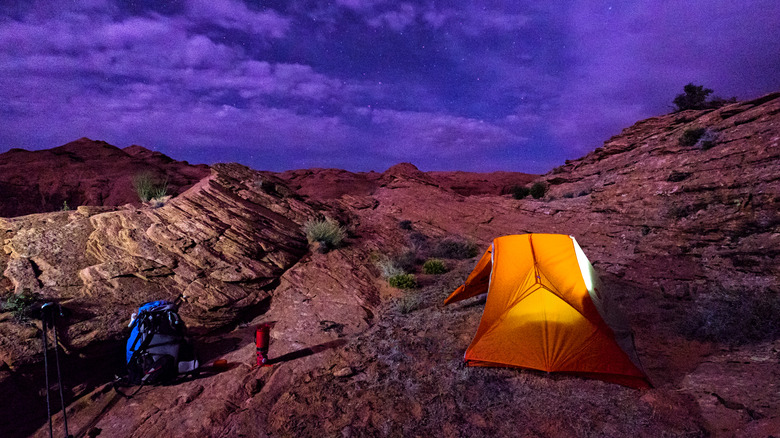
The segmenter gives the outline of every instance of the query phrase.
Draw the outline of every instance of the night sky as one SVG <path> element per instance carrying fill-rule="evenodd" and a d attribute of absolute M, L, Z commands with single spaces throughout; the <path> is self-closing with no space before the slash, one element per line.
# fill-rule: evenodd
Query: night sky
<path fill-rule="evenodd" d="M 745 99 L 780 90 L 780 1 L 702 1 L 489 1 L 281 0 L 244 2 L 240 0 L 144 1 L 71 0 L 0 2 L 0 153 L 13 147 L 47 149 L 85 136 L 121 147 L 138 144 L 193 163 L 239 162 L 262 171 L 331 166 L 355 171 L 380 170 L 406 160 L 424 170 L 519 171 L 538 173 L 583 155 L 640 119 L 671 112 L 671 101 L 689 81 L 713 89 L 718 96 Z"/>

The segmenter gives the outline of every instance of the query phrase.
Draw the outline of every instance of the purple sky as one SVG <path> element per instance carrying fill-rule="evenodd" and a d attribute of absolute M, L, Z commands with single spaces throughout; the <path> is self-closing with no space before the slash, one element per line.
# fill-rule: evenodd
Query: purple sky
<path fill-rule="evenodd" d="M 54 147 L 85 136 L 122 147 L 138 144 L 190 162 L 237 161 L 257 169 L 278 170 L 312 167 L 336 167 L 351 170 L 383 170 L 393 164 L 408 160 L 424 170 L 504 170 L 544 172 L 570 158 L 577 158 L 640 119 L 669 112 L 672 100 L 688 81 L 707 86 L 723 97 L 751 98 L 780 89 L 780 2 L 719 0 L 695 1 L 489 1 L 281 0 L 244 2 L 240 0 L 122 1 L 99 0 L 25 1 L 0 3 L 0 153 L 14 147 L 37 149 Z"/>

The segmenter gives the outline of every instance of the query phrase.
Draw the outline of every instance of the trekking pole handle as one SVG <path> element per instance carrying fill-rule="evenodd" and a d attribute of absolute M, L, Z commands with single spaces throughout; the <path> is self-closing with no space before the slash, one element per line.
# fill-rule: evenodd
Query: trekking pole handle
<path fill-rule="evenodd" d="M 64 316 L 62 310 L 61 306 L 53 302 L 48 302 L 44 304 L 40 307 L 41 314 L 41 319 L 53 324 L 55 317 L 60 317 Z"/>

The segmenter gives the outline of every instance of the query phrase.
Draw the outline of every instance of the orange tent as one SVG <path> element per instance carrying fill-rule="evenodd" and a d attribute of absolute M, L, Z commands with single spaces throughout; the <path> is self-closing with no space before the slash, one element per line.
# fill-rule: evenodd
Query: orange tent
<path fill-rule="evenodd" d="M 527 234 L 499 237 L 494 240 L 465 282 L 445 300 L 445 305 L 487 292 L 486 304 L 476 335 L 466 351 L 464 359 L 469 366 L 509 366 L 582 375 L 638 388 L 646 388 L 650 386 L 636 354 L 630 327 L 616 305 L 604 291 L 593 268 L 573 236 L 553 234 Z"/>

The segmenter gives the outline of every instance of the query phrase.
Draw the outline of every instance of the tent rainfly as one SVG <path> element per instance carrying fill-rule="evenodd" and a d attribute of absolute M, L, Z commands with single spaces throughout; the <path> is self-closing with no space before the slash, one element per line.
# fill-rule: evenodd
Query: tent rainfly
<path fill-rule="evenodd" d="M 469 366 L 490 366 L 517 367 L 579 375 L 638 388 L 649 388 L 650 383 L 640 364 L 633 342 L 633 335 L 625 318 L 600 283 L 594 269 L 573 236 L 554 234 L 523 234 L 496 238 L 462 286 L 455 290 L 443 303 L 449 304 L 487 292 L 485 308 L 475 336 L 463 358 Z"/>

